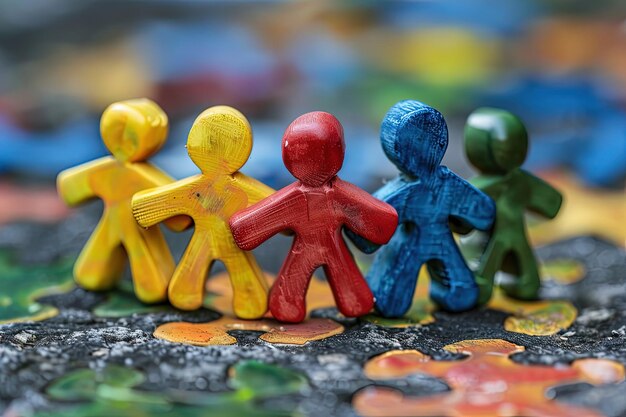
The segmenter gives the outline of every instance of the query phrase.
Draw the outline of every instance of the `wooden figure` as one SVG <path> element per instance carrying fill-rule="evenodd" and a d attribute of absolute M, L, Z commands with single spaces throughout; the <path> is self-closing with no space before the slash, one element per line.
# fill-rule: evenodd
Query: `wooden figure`
<path fill-rule="evenodd" d="M 440 164 L 448 144 L 447 125 L 442 115 L 436 110 L 417 101 L 407 100 L 398 103 L 389 110 L 381 126 L 381 141 L 384 152 L 402 173 L 375 193 L 376 197 L 392 205 L 398 212 L 400 225 L 390 242 L 378 252 L 366 278 L 375 296 L 377 312 L 386 317 L 398 317 L 404 315 L 410 308 L 420 268 L 425 262 L 432 277 L 430 291 L 430 297 L 442 307 L 450 311 L 463 311 L 474 307 L 478 298 L 478 287 L 455 242 L 449 227 L 449 222 L 486 231 L 491 226 L 495 212 L 494 203 L 490 198 Z M 355 239 L 355 243 L 364 252 L 372 252 L 378 248 L 363 240 Z"/>
<path fill-rule="evenodd" d="M 471 182 L 496 201 L 496 218 L 486 250 L 481 259 L 476 279 L 480 288 L 480 303 L 485 304 L 491 297 L 495 274 L 499 269 L 517 276 L 516 281 L 502 286 L 508 295 L 525 300 L 537 298 L 540 285 L 540 279 L 535 258 L 527 238 L 524 217 L 526 209 L 553 219 L 559 211 L 562 201 L 561 194 L 545 182 L 520 168 L 526 157 L 528 146 L 527 132 L 521 121 L 509 112 L 491 108 L 483 108 L 475 111 L 469 116 L 465 129 L 465 149 L 470 162 L 482 173 Z"/>
<path fill-rule="evenodd" d="M 90 290 L 104 290 L 113 287 L 121 277 L 127 258 L 129 258 L 136 296 L 142 301 L 148 303 L 166 300 L 167 286 L 175 265 L 163 236 L 158 228 L 144 229 L 138 226 L 132 214 L 131 199 L 136 192 L 172 182 L 171 178 L 144 160 L 158 151 L 165 142 L 168 130 L 168 117 L 157 104 L 147 99 L 136 99 L 111 104 L 103 113 L 100 127 L 102 139 L 112 155 L 61 172 L 57 179 L 58 192 L 68 205 L 75 206 L 97 197 L 104 201 L 104 213 L 94 232 L 79 256 L 74 267 L 74 276 L 79 285 Z M 169 220 L 168 226 L 176 230 L 182 230 L 190 224 L 189 218 L 180 217 Z"/>
<path fill-rule="evenodd" d="M 282 154 L 285 165 L 298 181 L 284 188 L 262 201 L 234 215 L 229 222 L 236 242 L 242 249 L 251 250 L 280 231 L 288 230 L 296 233 L 293 245 L 270 292 L 269 306 L 273 317 L 284 322 L 301 322 L 306 314 L 305 295 L 314 270 L 323 266 L 339 310 L 347 317 L 360 316 L 370 311 L 373 305 L 373 297 L 342 237 L 343 227 L 377 244 L 385 244 L 392 235 L 397 225 L 397 214 L 392 207 L 376 199 L 357 187 L 342 180 L 336 175 L 343 163 L 345 146 L 342 126 L 333 115 L 322 112 L 312 112 L 299 117 L 287 129 L 282 140 Z"/>
<path fill-rule="evenodd" d="M 267 285 L 263 274 L 252 254 L 240 250 L 234 242 L 227 222 L 233 214 L 266 197 L 274 191 L 270 188 L 238 171 L 248 159 L 252 148 L 252 132 L 248 120 L 238 111 L 228 106 L 216 106 L 206 110 L 197 117 L 189 133 L 187 144 L 188 155 L 202 173 L 165 186 L 139 193 L 133 199 L 133 212 L 139 224 L 148 227 L 178 215 L 188 215 L 195 221 L 195 231 L 173 275 L 168 291 L 170 302 L 176 307 L 187 311 L 202 307 L 205 291 L 205 280 L 214 260 L 222 260 L 229 274 L 233 288 L 233 310 L 239 318 L 252 319 L 262 317 L 267 309 Z"/>

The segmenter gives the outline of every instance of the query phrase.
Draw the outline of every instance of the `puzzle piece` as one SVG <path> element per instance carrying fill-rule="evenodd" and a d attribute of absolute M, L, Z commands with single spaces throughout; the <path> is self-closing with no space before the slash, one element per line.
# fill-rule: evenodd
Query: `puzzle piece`
<path fill-rule="evenodd" d="M 145 304 L 140 301 L 134 296 L 132 286 L 126 284 L 128 283 L 124 281 L 119 283 L 117 287 L 114 291 L 110 291 L 107 295 L 107 299 L 103 302 L 98 304 L 93 310 L 94 316 L 110 318 L 127 317 L 136 314 L 145 314 L 165 312 L 176 312 L 169 304 L 159 304 L 153 305 Z"/>
<path fill-rule="evenodd" d="M 626 198 L 624 198 L 624 190 L 602 190 L 589 188 L 584 186 L 570 175 L 558 172 L 553 172 L 546 175 L 547 181 L 562 192 L 564 201 L 563 206 L 557 218 L 550 222 L 544 223 L 530 223 L 529 235 L 534 245 L 550 243 L 581 235 L 595 235 L 611 241 L 621 247 L 626 246 Z"/>
<path fill-rule="evenodd" d="M 333 115 L 322 112 L 312 112 L 299 117 L 290 124 L 283 137 L 282 147 L 285 166 L 299 180 L 262 201 L 235 214 L 229 222 L 237 245 L 246 250 L 252 250 L 278 232 L 290 230 L 296 234 L 293 245 L 270 292 L 269 303 L 272 315 L 280 321 L 298 323 L 306 317 L 305 295 L 314 270 L 323 266 L 340 312 L 349 317 L 361 316 L 369 312 L 373 305 L 373 297 L 342 237 L 343 228 L 378 244 L 387 243 L 397 225 L 397 214 L 392 207 L 376 199 L 357 187 L 342 180 L 336 175 L 343 163 L 345 148 L 342 125 Z"/>
<path fill-rule="evenodd" d="M 486 307 L 490 309 L 504 312 L 510 314 L 504 321 L 504 329 L 508 331 L 536 336 L 552 335 L 570 327 L 577 317 L 578 313 L 575 307 L 568 301 L 557 300 L 535 301 L 522 301 L 509 298 L 504 292 L 497 289 Z M 389 319 L 373 314 L 367 315 L 362 319 L 381 326 L 398 328 L 418 326 L 433 323 L 435 319 L 433 314 L 436 310 L 436 306 L 427 296 L 431 280 L 425 267 L 423 267 L 420 272 L 417 286 L 415 292 L 412 307 L 404 317 Z"/>
<path fill-rule="evenodd" d="M 232 309 L 232 287 L 227 273 L 221 273 L 207 281 L 207 295 L 204 306 L 208 308 L 214 309 L 226 316 L 232 317 L 234 313 Z M 306 304 L 309 312 L 317 309 L 333 307 L 334 306 L 332 293 L 327 283 L 313 275 L 306 296 Z M 265 272 L 265 277 L 270 286 L 275 282 L 275 276 Z M 264 317 L 271 318 L 271 314 L 268 310 Z"/>
<path fill-rule="evenodd" d="M 163 236 L 158 228 L 143 229 L 136 224 L 131 211 L 131 198 L 138 191 L 172 182 L 171 178 L 148 163 L 144 161 L 159 150 L 166 140 L 168 125 L 167 116 L 157 104 L 147 99 L 139 99 L 114 103 L 104 111 L 101 121 L 101 132 L 103 141 L 113 156 L 99 159 L 61 172 L 57 179 L 58 192 L 68 205 L 75 206 L 95 197 L 102 199 L 105 207 L 102 218 L 76 261 L 73 273 L 78 284 L 89 290 L 105 290 L 113 287 L 120 280 L 127 259 L 129 260 L 136 295 L 142 302 L 151 303 L 165 300 L 169 279 L 174 268 L 174 261 Z M 174 229 L 185 229 L 189 224 L 189 219 L 176 218 L 167 225 Z"/>
<path fill-rule="evenodd" d="M 234 330 L 241 330 L 265 332 L 260 339 L 273 344 L 289 344 L 302 345 L 315 340 L 320 340 L 343 333 L 345 327 L 329 319 L 321 319 L 317 318 L 309 319 L 297 324 L 282 324 L 272 319 L 254 320 L 240 320 L 228 317 L 223 317 L 213 321 L 205 323 L 171 322 L 158 326 L 154 333 L 155 337 L 177 343 L 189 344 L 198 346 L 219 345 L 231 345 L 236 343 L 237 339 L 231 336 L 226 332 Z"/>
<path fill-rule="evenodd" d="M 252 148 L 252 131 L 247 119 L 235 109 L 225 106 L 216 106 L 206 110 L 197 117 L 190 131 L 187 143 L 188 155 L 203 173 L 181 180 L 175 183 L 137 194 L 133 199 L 133 212 L 139 224 L 148 227 L 179 215 L 188 215 L 194 220 L 195 230 L 190 242 L 174 273 L 168 290 L 169 300 L 175 307 L 186 310 L 201 308 L 204 297 L 206 277 L 214 261 L 221 260 L 229 273 L 233 290 L 233 308 L 238 317 L 249 319 L 260 318 L 267 311 L 267 286 L 262 272 L 252 254 L 239 249 L 234 241 L 227 222 L 232 215 L 272 193 L 272 189 L 237 171 L 246 163 Z"/>
<path fill-rule="evenodd" d="M 569 328 L 577 318 L 578 312 L 571 302 L 562 300 L 526 301 L 518 300 L 507 297 L 503 291 L 497 289 L 487 305 L 488 308 L 511 314 L 504 320 L 504 327 L 507 331 L 526 334 L 534 336 L 544 336 L 553 335 L 562 330 Z"/>
<path fill-rule="evenodd" d="M 541 416 L 586 417 L 601 416 L 598 412 L 587 408 L 564 404 L 548 399 L 545 394 L 549 388 L 558 385 L 585 382 L 595 385 L 617 383 L 624 380 L 624 367 L 619 362 L 603 359 L 578 359 L 568 366 L 521 365 L 510 360 L 512 354 L 524 351 L 524 347 L 499 339 L 468 340 L 445 346 L 444 349 L 450 352 L 468 355 L 465 359 L 457 361 L 437 361 L 418 351 L 391 351 L 370 360 L 364 367 L 365 373 L 370 379 L 379 380 L 404 377 L 417 373 L 423 373 L 441 379 L 450 386 L 451 392 L 425 397 L 407 397 L 397 390 L 373 386 L 360 391 L 354 396 L 353 405 L 358 413 L 365 416 L 422 416 L 479 417 L 525 415 Z"/>
<path fill-rule="evenodd" d="M 543 280 L 549 280 L 563 285 L 572 284 L 578 282 L 584 278 L 586 274 L 586 270 L 583 264 L 577 261 L 570 259 L 556 259 L 552 260 L 544 261 L 540 266 L 541 275 L 543 276 Z"/>
<path fill-rule="evenodd" d="M 54 381 L 47 389 L 47 393 L 53 400 L 78 402 L 80 403 L 52 411 L 40 411 L 34 415 L 38 417 L 71 417 L 75 416 L 106 417 L 113 415 L 124 417 L 149 416 L 153 415 L 179 417 L 206 417 L 210 416 L 231 417 L 249 416 L 254 417 L 285 417 L 294 415 L 294 411 L 288 406 L 283 409 L 267 409 L 259 406 L 256 402 L 286 395 L 296 395 L 309 386 L 305 377 L 295 371 L 254 361 L 241 361 L 229 369 L 229 385 L 235 390 L 223 393 L 187 392 L 183 395 L 167 391 L 156 393 L 136 389 L 146 378 L 138 371 L 130 368 L 112 365 L 98 371 L 91 369 L 79 369 Z"/>
<path fill-rule="evenodd" d="M 430 297 L 446 310 L 463 311 L 474 307 L 478 298 L 478 290 L 472 272 L 467 266 L 453 238 L 449 225 L 450 220 L 467 228 L 487 229 L 491 226 L 495 212 L 493 201 L 447 168 L 440 165 L 448 144 L 448 135 L 446 122 L 438 111 L 420 102 L 408 100 L 395 104 L 386 115 L 381 128 L 381 142 L 386 155 L 401 171 L 399 177 L 387 184 L 374 195 L 395 207 L 398 213 L 400 225 L 389 244 L 380 249 L 367 275 L 367 279 L 375 296 L 377 310 L 383 317 L 400 317 L 410 309 L 420 268 L 426 263 L 431 273 Z M 373 252 L 378 247 L 356 237 L 355 243 L 362 251 Z"/>
<path fill-rule="evenodd" d="M 518 118 L 506 111 L 488 108 L 475 110 L 469 117 L 465 129 L 465 148 L 468 159 L 481 173 L 471 182 L 495 200 L 496 204 L 496 220 L 493 228 L 490 232 L 490 238 L 477 270 L 476 279 L 480 289 L 479 304 L 487 303 L 492 294 L 496 272 L 500 270 L 511 273 L 516 277 L 515 281 L 502 286 L 509 296 L 526 300 L 537 299 L 540 286 L 540 279 L 535 257 L 526 237 L 526 230 L 524 218 L 525 211 L 529 210 L 549 218 L 554 218 L 560 209 L 562 197 L 556 190 L 543 181 L 520 168 L 526 157 L 528 142 L 527 134 L 524 126 Z"/>
<path fill-rule="evenodd" d="M 58 310 L 54 307 L 38 303 L 36 300 L 41 297 L 70 291 L 74 286 L 72 274 L 72 261 L 62 261 L 56 264 L 43 266 L 22 266 L 10 262 L 8 253 L 0 251 L 0 280 L 2 284 L 0 292 L 0 324 L 20 322 L 45 320 L 58 314 Z"/>

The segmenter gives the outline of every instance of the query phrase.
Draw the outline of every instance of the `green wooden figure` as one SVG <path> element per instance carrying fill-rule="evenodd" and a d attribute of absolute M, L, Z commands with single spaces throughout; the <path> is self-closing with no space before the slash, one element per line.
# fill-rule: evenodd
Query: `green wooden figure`
<path fill-rule="evenodd" d="M 475 111 L 469 116 L 465 128 L 465 150 L 470 163 L 481 172 L 471 183 L 496 201 L 496 219 L 485 251 L 481 258 L 476 278 L 480 290 L 478 303 L 483 304 L 490 300 L 493 289 L 495 273 L 501 270 L 517 277 L 514 281 L 501 284 L 507 295 L 520 299 L 537 299 L 540 286 L 540 279 L 536 261 L 527 237 L 524 217 L 526 209 L 550 218 L 555 218 L 563 201 L 561 194 L 547 183 L 520 168 L 526 158 L 528 146 L 528 139 L 526 129 L 520 120 L 512 114 L 503 110 L 490 108 L 482 108 Z"/>

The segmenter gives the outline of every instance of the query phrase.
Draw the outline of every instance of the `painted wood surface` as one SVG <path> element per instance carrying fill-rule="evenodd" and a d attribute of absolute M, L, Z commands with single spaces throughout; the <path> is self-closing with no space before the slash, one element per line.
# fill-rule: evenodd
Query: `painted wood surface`
<path fill-rule="evenodd" d="M 103 141 L 113 156 L 103 158 L 63 171 L 57 178 L 58 192 L 68 205 L 76 206 L 94 198 L 100 198 L 104 204 L 103 216 L 77 260 L 74 269 L 75 279 L 80 286 L 90 290 L 104 290 L 113 287 L 121 277 L 127 260 L 129 260 L 136 294 L 141 301 L 151 303 L 165 300 L 167 287 L 174 268 L 174 262 L 163 236 L 157 227 L 145 229 L 139 226 L 133 217 L 131 209 L 131 198 L 138 191 L 171 183 L 173 179 L 144 160 L 158 151 L 166 140 L 168 129 L 168 118 L 157 104 L 147 99 L 139 99 L 114 103 L 104 111 L 101 120 L 101 133 Z M 167 225 L 176 230 L 182 230 L 190 224 L 189 218 L 175 217 Z"/>
<path fill-rule="evenodd" d="M 282 322 L 301 322 L 306 316 L 305 296 L 313 271 L 319 267 L 323 267 L 339 310 L 346 316 L 352 317 L 364 315 L 370 311 L 373 305 L 372 294 L 347 247 L 342 235 L 343 228 L 376 244 L 384 244 L 389 240 L 397 226 L 397 214 L 392 207 L 376 199 L 357 187 L 342 180 L 336 175 L 343 163 L 345 148 L 342 126 L 333 115 L 322 112 L 312 112 L 299 117 L 287 129 L 282 140 L 282 153 L 285 166 L 299 180 L 258 203 L 234 215 L 229 222 L 236 242 L 242 249 L 251 250 L 277 233 L 287 230 L 295 233 L 293 245 L 270 292 L 269 304 L 272 315 Z"/>
<path fill-rule="evenodd" d="M 486 303 L 491 296 L 496 272 L 500 270 L 515 275 L 517 279 L 503 287 L 509 296 L 527 300 L 537 298 L 540 286 L 540 278 L 535 258 L 528 241 L 524 217 L 527 210 L 552 219 L 558 214 L 562 201 L 562 195 L 547 183 L 520 168 L 526 157 L 528 146 L 527 130 L 519 119 L 510 113 L 503 110 L 488 108 L 475 110 L 469 117 L 465 129 L 465 149 L 470 162 L 480 171 L 480 175 L 473 179 L 472 183 L 496 201 L 496 218 L 487 247 L 480 261 L 477 278 L 480 289 L 480 303 Z"/>
<path fill-rule="evenodd" d="M 411 305 L 420 267 L 426 263 L 432 279 L 429 296 L 444 309 L 457 312 L 467 310 L 475 306 L 478 298 L 478 289 L 471 271 L 466 264 L 451 233 L 449 221 L 466 229 L 476 228 L 484 231 L 492 225 L 495 209 L 493 201 L 487 196 L 445 167 L 440 165 L 448 144 L 447 125 L 442 115 L 435 109 L 417 101 L 407 100 L 398 103 L 391 108 L 383 121 L 381 129 L 381 141 L 384 152 L 400 171 L 400 175 L 373 194 L 394 207 L 398 213 L 400 225 L 389 243 L 379 250 L 367 275 L 367 279 L 376 299 L 376 310 L 385 317 L 400 317 L 408 311 Z M 356 237 L 355 242 L 360 249 L 372 253 L 379 247 Z"/>
<path fill-rule="evenodd" d="M 252 148 L 252 132 L 248 121 L 239 111 L 226 106 L 216 106 L 206 110 L 197 117 L 188 136 L 187 149 L 190 157 L 202 173 L 174 183 L 138 194 L 133 199 L 133 212 L 139 224 L 148 227 L 179 215 L 191 216 L 195 224 L 195 231 L 173 275 L 168 292 L 170 302 L 179 309 L 190 310 L 200 308 L 203 302 L 206 277 L 214 261 L 219 260 L 223 262 L 229 274 L 233 288 L 233 309 L 238 317 L 249 319 L 262 317 L 267 309 L 267 285 L 263 274 L 252 254 L 241 250 L 235 243 L 228 225 L 229 218 L 235 213 L 273 193 L 272 189 L 238 171 L 248 159 Z"/>

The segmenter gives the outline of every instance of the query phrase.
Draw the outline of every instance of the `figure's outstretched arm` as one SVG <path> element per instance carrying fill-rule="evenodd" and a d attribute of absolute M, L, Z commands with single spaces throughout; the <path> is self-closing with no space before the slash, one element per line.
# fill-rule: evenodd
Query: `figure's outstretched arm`
<path fill-rule="evenodd" d="M 561 194 L 554 188 L 546 182 L 539 178 L 527 172 L 522 171 L 531 191 L 530 199 L 528 203 L 528 209 L 534 212 L 549 218 L 553 218 L 559 213 L 563 198 Z"/>
<path fill-rule="evenodd" d="M 460 231 L 465 232 L 472 228 L 483 230 L 488 230 L 493 224 L 495 217 L 496 209 L 494 200 L 489 196 L 455 174 L 446 168 L 441 167 L 441 175 L 443 183 L 443 188 L 441 192 L 448 192 L 452 193 L 450 199 L 452 203 L 450 210 L 451 223 Z"/>
<path fill-rule="evenodd" d="M 249 207 L 234 214 L 230 219 L 229 224 L 235 241 L 242 250 L 252 250 L 271 237 L 281 231 L 288 229 L 292 229 L 294 224 L 298 224 L 303 212 L 306 213 L 306 201 L 304 196 L 292 185 L 280 190 L 261 201 Z"/>
<path fill-rule="evenodd" d="M 115 164 L 115 160 L 111 157 L 105 157 L 62 171 L 57 178 L 57 189 L 60 196 L 69 206 L 76 206 L 96 196 L 90 184 L 90 179 L 92 175 L 97 175 L 97 172 L 107 168 L 109 166 Z"/>
<path fill-rule="evenodd" d="M 392 206 L 400 217 L 404 206 L 404 200 L 406 197 L 406 191 L 410 185 L 403 177 L 398 177 L 387 183 L 373 194 L 373 197 L 386 203 Z M 345 228 L 346 235 L 354 244 L 359 250 L 365 253 L 370 254 L 378 250 L 381 245 L 373 242 L 360 235 L 349 228 Z"/>
<path fill-rule="evenodd" d="M 139 170 L 143 177 L 151 187 L 159 187 L 172 184 L 175 180 L 166 173 L 155 166 L 147 162 L 145 163 L 137 163 L 133 166 L 138 170 Z M 183 215 L 179 215 L 163 220 L 164 225 L 168 227 L 170 230 L 178 232 L 184 231 L 193 225 L 193 221 L 190 216 Z"/>
<path fill-rule="evenodd" d="M 192 216 L 191 207 L 187 207 L 186 204 L 192 204 L 188 198 L 191 189 L 199 176 L 194 176 L 163 186 L 139 192 L 133 196 L 132 203 L 133 214 L 138 223 L 144 227 L 149 227 L 168 219 L 181 215 Z"/>
<path fill-rule="evenodd" d="M 338 197 L 336 200 L 343 215 L 348 237 L 354 242 L 357 247 L 367 253 L 371 253 L 375 246 L 387 243 L 393 235 L 398 225 L 398 215 L 394 207 L 374 197 L 363 190 L 350 183 L 337 179 L 334 185 Z"/>
<path fill-rule="evenodd" d="M 244 190 L 248 197 L 248 206 L 255 204 L 260 201 L 274 193 L 276 191 L 257 180 L 253 178 L 249 177 L 242 173 L 236 172 L 233 177 L 242 190 Z"/>

